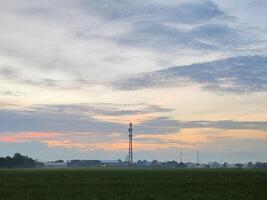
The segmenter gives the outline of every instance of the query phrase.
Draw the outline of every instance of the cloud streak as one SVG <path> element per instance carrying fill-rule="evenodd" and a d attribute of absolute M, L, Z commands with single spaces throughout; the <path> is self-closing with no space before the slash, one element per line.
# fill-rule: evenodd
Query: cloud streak
<path fill-rule="evenodd" d="M 100 137 L 104 135 L 111 136 L 115 133 L 123 133 L 127 132 L 127 124 L 116 122 L 111 122 L 104 119 L 95 118 L 99 115 L 107 115 L 123 117 L 125 114 L 133 116 L 140 113 L 163 112 L 163 114 L 170 111 L 170 110 L 156 106 L 152 106 L 153 111 L 149 105 L 147 110 L 115 111 L 108 111 L 108 107 L 96 110 L 84 105 L 45 105 L 47 106 L 31 107 L 24 110 L 6 109 L 0 109 L 0 115 L 1 127 L 0 132 L 4 133 L 9 132 L 54 132 L 71 134 L 71 132 L 76 134 L 84 132 L 87 133 L 93 133 Z M 164 134 L 177 133 L 182 129 L 194 128 L 198 129 L 203 128 L 213 128 L 227 130 L 243 129 L 267 131 L 267 122 L 263 121 L 234 121 L 230 120 L 218 121 L 211 121 L 207 120 L 197 121 L 180 121 L 172 119 L 168 117 L 155 117 L 151 119 L 141 121 L 135 125 L 135 134 Z"/>
<path fill-rule="evenodd" d="M 45 139 L 51 139 L 56 137 L 62 134 L 57 133 L 53 133 L 37 132 L 18 132 L 20 133 L 15 133 L 1 134 L 0 137 L 0 142 L 12 143 L 16 142 L 20 142 L 35 141 L 35 140 L 38 141 Z"/>
<path fill-rule="evenodd" d="M 212 55 L 222 56 L 226 50 L 228 55 L 244 52 L 251 52 L 251 47 L 255 49 L 259 41 L 262 41 L 261 36 L 257 35 L 249 28 L 244 26 L 234 17 L 228 15 L 213 2 L 209 0 L 165 2 L 161 1 L 153 2 L 149 0 L 143 1 L 122 1 L 118 0 L 112 1 L 103 0 L 99 1 L 81 1 L 75 3 L 70 1 L 45 2 L 40 1 L 24 3 L 13 1 L 17 3 L 1 3 L 3 8 L 1 15 L 0 25 L 5 27 L 0 37 L 1 46 L 0 50 L 2 58 L 0 64 L 0 73 L 8 78 L 12 77 L 22 84 L 27 84 L 53 87 L 69 83 L 79 85 L 79 80 L 83 80 L 83 83 L 92 84 L 104 83 L 115 78 L 119 75 L 127 73 L 135 73 L 162 68 L 166 64 L 188 63 L 188 61 L 183 61 L 186 57 L 192 60 L 198 56 L 198 60 L 206 60 Z M 5 66 L 15 66 L 16 73 Z M 58 11 L 56 7 L 62 8 Z M 203 56 L 203 51 L 207 57 Z"/>
<path fill-rule="evenodd" d="M 120 80 L 114 83 L 114 88 L 122 90 L 136 90 L 146 88 L 155 88 L 177 86 L 181 86 L 192 83 L 200 84 L 202 88 L 214 91 L 232 92 L 237 93 L 265 91 L 267 91 L 267 57 L 261 56 L 244 56 L 242 57 L 237 57 L 224 59 L 205 63 L 194 64 L 186 66 L 173 67 L 163 70 L 145 73 L 134 76 L 124 80 Z"/>
<path fill-rule="evenodd" d="M 24 131 L 33 132 L 92 132 L 102 134 L 108 133 L 111 134 L 115 132 L 125 132 L 125 125 L 118 122 L 112 122 L 96 119 L 96 117 L 100 115 L 109 116 L 118 116 L 122 117 L 126 115 L 131 115 L 131 116 L 143 114 L 168 113 L 173 110 L 172 109 L 161 107 L 157 105 L 137 104 L 90 104 L 77 104 L 75 105 L 45 105 L 28 107 L 21 110 L 11 109 L 0 109 L 0 115 L 1 127 L 0 132 L 20 132 Z"/>
<path fill-rule="evenodd" d="M 226 130 L 237 130 L 235 129 L 242 130 L 254 130 L 267 131 L 267 122 L 265 121 L 235 121 L 231 120 L 211 121 L 207 120 L 197 121 L 180 121 L 176 120 L 166 117 L 159 117 L 161 118 L 157 118 L 145 121 L 141 123 L 136 125 L 135 131 L 138 133 L 149 134 L 164 134 L 177 133 L 182 129 L 195 129 L 210 128 Z"/>

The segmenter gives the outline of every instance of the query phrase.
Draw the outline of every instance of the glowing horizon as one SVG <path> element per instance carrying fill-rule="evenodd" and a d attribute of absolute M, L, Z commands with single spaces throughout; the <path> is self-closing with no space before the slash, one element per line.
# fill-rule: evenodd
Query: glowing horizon
<path fill-rule="evenodd" d="M 197 149 L 201 150 L 202 161 L 232 161 L 241 162 L 266 160 L 267 146 L 267 27 L 265 20 L 267 4 L 263 0 L 253 1 L 238 0 L 234 2 L 219 0 L 130 1 L 89 0 L 91 1 L 26 1 L 13 0 L 0 3 L 0 43 L 0 148 L 3 156 L 19 152 L 44 160 L 77 158 L 122 159 L 127 154 L 128 142 L 127 134 L 128 122 L 134 122 L 134 159 L 162 159 L 177 160 L 181 151 L 193 152 Z M 187 160 L 193 159 L 192 152 Z"/>

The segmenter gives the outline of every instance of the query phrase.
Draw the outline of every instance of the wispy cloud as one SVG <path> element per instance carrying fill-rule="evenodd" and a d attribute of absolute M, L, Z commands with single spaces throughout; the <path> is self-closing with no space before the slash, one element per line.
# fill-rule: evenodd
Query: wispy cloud
<path fill-rule="evenodd" d="M 5 90 L 0 89 L 0 95 L 7 96 L 25 96 L 28 94 L 26 93 L 16 91 L 8 90 L 5 89 Z"/>
<path fill-rule="evenodd" d="M 102 115 L 107 116 L 118 116 L 122 117 L 126 115 L 131 115 L 131 116 L 143 114 L 167 113 L 173 110 L 156 105 L 138 104 L 77 104 L 75 105 L 44 105 L 28 107 L 23 109 L 1 109 L 0 114 L 1 128 L 0 132 L 30 131 L 35 132 L 91 132 L 103 134 L 105 133 L 124 132 L 125 130 L 125 124 L 118 122 L 110 122 L 103 119 L 102 120 L 95 118 Z"/>
<path fill-rule="evenodd" d="M 180 121 L 176 120 L 166 117 L 158 117 L 160 118 L 156 118 L 145 121 L 143 123 L 137 124 L 135 130 L 137 133 L 144 134 L 164 134 L 177 133 L 182 129 L 195 129 L 210 128 L 226 130 L 234 130 L 239 129 L 254 130 L 267 131 L 267 122 L 265 121 L 234 121 L 230 120 L 212 121 L 205 120 L 201 121 Z"/>
<path fill-rule="evenodd" d="M 73 2 L 69 1 L 45 2 L 40 1 L 32 2 L 23 2 L 15 1 L 11 3 L 2 2 L 2 9 L 0 23 L 4 28 L 0 37 L 1 45 L 0 49 L 1 55 L 0 72 L 7 77 L 18 79 L 21 84 L 32 84 L 41 87 L 63 85 L 69 83 L 79 85 L 79 79 L 88 84 L 105 82 L 125 73 L 134 73 L 162 68 L 168 65 L 187 63 L 203 60 L 209 60 L 211 56 L 217 57 L 240 54 L 244 52 L 254 52 L 262 38 L 246 25 L 241 24 L 236 17 L 229 16 L 212 1 L 208 0 L 162 2 L 164 1 L 116 1 L 99 0 Z M 15 66 L 16 72 L 10 70 L 5 66 Z"/>
<path fill-rule="evenodd" d="M 99 115 L 114 116 L 135 115 L 140 114 L 163 113 L 167 113 L 173 111 L 173 109 L 164 107 L 157 105 L 149 105 L 144 103 L 142 104 L 122 104 L 102 103 L 91 104 L 57 105 L 46 105 L 34 106 L 30 109 L 36 110 L 40 112 L 46 112 L 55 113 L 59 112 L 69 114 L 77 114 L 87 116 L 95 116 Z"/>
<path fill-rule="evenodd" d="M 127 111 L 115 111 L 104 106 L 101 108 L 97 109 L 84 105 L 45 105 L 47 106 L 31 107 L 23 110 L 7 109 L 1 109 L 0 114 L 1 128 L 0 133 L 11 132 L 54 132 L 71 134 L 72 132 L 78 135 L 83 132 L 88 133 L 93 133 L 100 137 L 104 135 L 109 136 L 114 135 L 114 133 L 122 133 L 127 132 L 127 124 L 97 118 L 98 115 L 124 116 L 125 114 L 133 116 L 140 113 L 162 112 L 163 115 L 170 111 L 170 110 L 156 106 L 151 110 L 151 106 L 148 106 L 147 110 L 139 110 L 135 109 Z M 178 133 L 181 129 L 190 128 L 213 128 L 226 130 L 245 129 L 267 131 L 267 122 L 263 121 L 234 121 L 230 120 L 218 121 L 211 121 L 207 120 L 197 121 L 180 121 L 167 117 L 154 117 L 154 118 L 141 121 L 135 125 L 135 134 L 163 134 Z"/>
<path fill-rule="evenodd" d="M 244 57 L 235 57 L 206 63 L 194 64 L 187 66 L 183 66 L 173 67 L 163 70 L 141 74 L 125 79 L 120 80 L 114 83 L 114 88 L 125 90 L 134 90 L 146 88 L 177 86 L 193 83 L 197 83 L 201 85 L 203 89 L 206 89 L 214 91 L 235 92 L 248 92 L 267 91 L 267 57 L 261 56 L 246 56 Z"/>

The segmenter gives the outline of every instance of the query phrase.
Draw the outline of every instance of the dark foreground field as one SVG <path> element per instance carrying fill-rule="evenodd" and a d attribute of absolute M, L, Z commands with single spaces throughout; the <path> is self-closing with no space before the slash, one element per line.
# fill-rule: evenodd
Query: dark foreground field
<path fill-rule="evenodd" d="M 106 199 L 122 200 L 133 199 L 168 199 L 172 200 L 176 199 L 185 200 L 197 199 L 202 200 L 252 200 L 267 200 L 267 171 L 247 170 L 154 170 L 108 169 L 70 169 L 66 170 L 0 170 L 0 200 L 43 200 L 67 200 L 71 199 L 75 200 Z"/>

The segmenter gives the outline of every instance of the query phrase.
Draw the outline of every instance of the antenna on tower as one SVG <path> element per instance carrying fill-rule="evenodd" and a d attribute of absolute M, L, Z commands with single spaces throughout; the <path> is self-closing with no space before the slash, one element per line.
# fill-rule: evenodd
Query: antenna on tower
<path fill-rule="evenodd" d="M 183 163 L 183 152 L 181 150 L 180 155 L 180 163 Z"/>
<path fill-rule="evenodd" d="M 129 123 L 129 130 L 128 128 L 129 134 L 129 146 L 128 155 L 128 159 L 129 165 L 132 165 L 133 161 L 133 157 L 132 142 L 132 138 L 133 126 L 132 128 L 133 124 L 131 123 Z"/>

